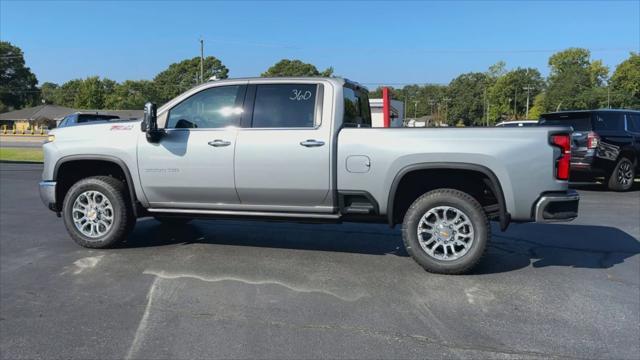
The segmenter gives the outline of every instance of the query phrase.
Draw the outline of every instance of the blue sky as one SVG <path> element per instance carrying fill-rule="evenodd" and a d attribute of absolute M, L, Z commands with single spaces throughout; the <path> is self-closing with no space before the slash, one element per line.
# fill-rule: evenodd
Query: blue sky
<path fill-rule="evenodd" d="M 547 61 L 553 51 L 570 47 L 584 47 L 592 50 L 593 59 L 601 59 L 612 69 L 632 51 L 640 51 L 640 1 L 586 1 L 564 2 L 555 1 L 437 2 L 204 2 L 167 1 L 157 2 L 22 2 L 1 0 L 0 5 L 0 38 L 24 49 L 27 63 L 36 74 L 40 82 L 50 81 L 61 83 L 71 79 L 97 75 L 120 81 L 128 79 L 150 79 L 173 62 L 199 55 L 199 37 L 205 39 L 205 54 L 218 57 L 229 68 L 231 77 L 256 76 L 281 58 L 296 58 L 315 64 L 320 70 L 333 65 L 336 74 L 364 83 L 372 89 L 379 84 L 446 83 L 459 74 L 471 71 L 485 71 L 489 65 L 501 60 L 506 61 L 508 68 L 535 67 L 548 74 Z"/>

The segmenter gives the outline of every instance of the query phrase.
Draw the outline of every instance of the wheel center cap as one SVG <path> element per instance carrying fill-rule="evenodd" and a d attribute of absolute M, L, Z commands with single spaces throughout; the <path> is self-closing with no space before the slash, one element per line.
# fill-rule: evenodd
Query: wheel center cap
<path fill-rule="evenodd" d="M 94 209 L 90 209 L 87 214 L 87 218 L 90 220 L 95 220 L 97 216 L 97 211 Z"/>
<path fill-rule="evenodd" d="M 447 226 L 443 224 L 439 224 L 437 227 L 437 234 L 440 239 L 445 241 L 450 240 L 452 232 L 450 228 L 450 227 Z"/>

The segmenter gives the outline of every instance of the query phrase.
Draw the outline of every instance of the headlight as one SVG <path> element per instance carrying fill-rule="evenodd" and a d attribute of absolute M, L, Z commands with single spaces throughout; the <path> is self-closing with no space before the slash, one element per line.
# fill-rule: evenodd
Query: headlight
<path fill-rule="evenodd" d="M 46 140 L 45 143 L 45 144 L 48 143 L 53 142 L 55 139 L 55 135 L 48 135 Z"/>

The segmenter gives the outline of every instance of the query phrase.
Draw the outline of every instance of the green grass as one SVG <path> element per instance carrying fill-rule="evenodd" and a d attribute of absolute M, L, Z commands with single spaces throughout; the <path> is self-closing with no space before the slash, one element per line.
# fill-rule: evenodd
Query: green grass
<path fill-rule="evenodd" d="M 41 148 L 22 148 L 0 147 L 0 161 L 19 161 L 42 162 L 43 160 L 43 153 Z"/>

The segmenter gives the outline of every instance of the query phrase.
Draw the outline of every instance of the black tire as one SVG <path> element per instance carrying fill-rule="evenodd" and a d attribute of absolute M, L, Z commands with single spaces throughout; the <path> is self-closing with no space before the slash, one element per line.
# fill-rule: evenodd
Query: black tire
<path fill-rule="evenodd" d="M 167 217 L 157 216 L 156 215 L 155 220 L 159 221 L 162 225 L 173 226 L 181 226 L 185 225 L 191 221 L 192 220 L 191 218 L 175 217 Z"/>
<path fill-rule="evenodd" d="M 454 189 L 438 189 L 426 193 L 413 202 L 405 214 L 402 229 L 403 242 L 407 251 L 416 262 L 429 272 L 441 274 L 462 274 L 470 271 L 480 260 L 485 252 L 486 248 L 491 236 L 491 228 L 485 212 L 477 200 L 468 194 Z M 473 227 L 472 242 L 465 254 L 454 260 L 445 260 L 439 259 L 429 254 L 422 247 L 418 238 L 418 230 L 422 217 L 430 210 L 441 206 L 452 207 L 463 212 Z M 434 244 L 432 249 L 437 248 Z"/>
<path fill-rule="evenodd" d="M 628 158 L 622 156 L 618 161 L 611 174 L 606 180 L 607 188 L 613 191 L 627 191 L 631 189 L 633 185 L 635 176 L 635 170 L 636 164 Z"/>
<path fill-rule="evenodd" d="M 114 178 L 106 176 L 97 176 L 83 179 L 75 183 L 69 190 L 64 198 L 62 216 L 67 230 L 74 241 L 81 246 L 88 248 L 109 248 L 122 241 L 125 240 L 135 225 L 136 220 L 131 209 L 126 190 L 125 184 Z M 113 222 L 107 232 L 101 236 L 92 238 L 84 234 L 76 228 L 73 219 L 72 211 L 75 200 L 83 193 L 91 190 L 101 192 L 109 201 L 113 209 Z"/>

